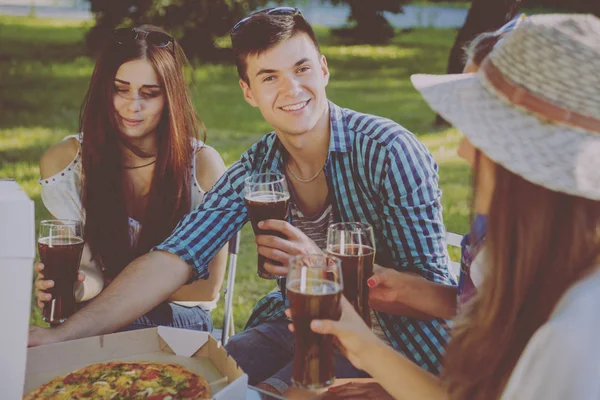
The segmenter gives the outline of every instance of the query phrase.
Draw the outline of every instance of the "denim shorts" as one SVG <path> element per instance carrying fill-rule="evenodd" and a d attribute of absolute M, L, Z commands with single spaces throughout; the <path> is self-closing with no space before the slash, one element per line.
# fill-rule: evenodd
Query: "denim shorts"
<path fill-rule="evenodd" d="M 212 332 L 213 326 L 210 312 L 198 306 L 194 307 L 187 307 L 177 304 L 169 302 L 163 302 L 153 309 L 141 317 L 119 330 L 121 332 L 160 326 L 165 326 L 192 330 Z"/>
<path fill-rule="evenodd" d="M 294 356 L 294 334 L 288 330 L 288 321 L 277 321 L 264 323 L 233 336 L 225 347 L 227 351 L 249 377 L 249 385 L 256 385 L 262 382 L 266 383 L 282 393 L 291 385 L 293 354 Z M 370 377 L 365 372 L 355 368 L 341 353 L 335 352 L 335 377 L 340 378 L 359 378 Z"/>

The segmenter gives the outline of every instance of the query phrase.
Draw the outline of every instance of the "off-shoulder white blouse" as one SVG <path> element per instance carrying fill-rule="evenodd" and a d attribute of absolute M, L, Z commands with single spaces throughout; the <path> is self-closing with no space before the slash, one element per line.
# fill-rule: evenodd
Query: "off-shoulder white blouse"
<path fill-rule="evenodd" d="M 79 140 L 79 149 L 75 157 L 64 169 L 53 176 L 39 180 L 41 187 L 41 195 L 44 205 L 55 218 L 85 221 L 85 211 L 82 205 L 82 180 L 83 174 L 81 160 L 81 154 L 82 134 L 66 136 L 63 140 Z M 196 175 L 196 157 L 192 157 L 191 173 L 191 210 L 195 209 L 204 199 L 205 191 L 200 187 Z M 141 228 L 140 222 L 130 217 L 129 222 L 129 231 L 132 244 L 136 244 Z M 216 307 L 218 298 L 210 302 L 183 302 L 179 301 L 175 303 L 189 307 L 196 306 L 211 310 Z M 201 147 L 209 147 L 199 140 L 194 140 L 193 147 L 194 155 Z"/>

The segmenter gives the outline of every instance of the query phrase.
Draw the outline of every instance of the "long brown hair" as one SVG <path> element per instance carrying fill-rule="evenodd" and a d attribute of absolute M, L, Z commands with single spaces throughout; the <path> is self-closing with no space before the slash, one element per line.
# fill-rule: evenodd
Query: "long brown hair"
<path fill-rule="evenodd" d="M 109 40 L 96 64 L 87 94 L 82 105 L 80 120 L 80 130 L 83 134 L 82 157 L 84 179 L 83 186 L 83 203 L 86 217 L 84 235 L 94 258 L 101 260 L 108 277 L 114 277 L 135 257 L 146 252 L 167 237 L 190 207 L 190 188 L 193 145 L 191 141 L 199 136 L 199 127 L 204 127 L 195 112 L 187 87 L 184 70 L 189 64 L 180 46 L 173 42 L 166 47 L 157 47 L 142 40 L 134 40 L 119 45 L 115 40 Z M 153 67 L 165 95 L 165 107 L 157 129 L 157 148 L 156 161 L 144 216 L 140 222 L 142 227 L 136 247 L 131 244 L 126 206 L 126 184 L 123 172 L 123 163 L 120 145 L 124 145 L 139 155 L 144 156 L 143 152 L 131 144 L 120 130 L 113 101 L 115 93 L 114 80 L 117 71 L 122 64 L 137 59 L 147 60 Z M 149 32 L 154 31 L 166 33 L 157 27 L 145 25 L 139 28 Z"/>
<path fill-rule="evenodd" d="M 588 273 L 598 264 L 600 252 L 600 202 L 555 192 L 529 182 L 496 164 L 495 169 L 495 188 L 488 218 L 485 260 L 486 276 L 477 296 L 467 304 L 453 330 L 452 339 L 448 345 L 444 363 L 444 375 L 452 399 L 494 399 L 499 398 L 524 348 L 536 330 L 546 322 L 560 298 L 569 287 Z"/>

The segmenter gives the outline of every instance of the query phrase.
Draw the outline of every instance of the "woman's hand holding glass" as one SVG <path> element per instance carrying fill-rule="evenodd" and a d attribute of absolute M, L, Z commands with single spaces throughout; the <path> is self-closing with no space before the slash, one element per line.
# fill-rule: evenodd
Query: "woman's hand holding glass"
<path fill-rule="evenodd" d="M 37 305 L 40 309 L 44 309 L 44 304 L 52 299 L 52 295 L 46 291 L 51 288 L 55 285 L 54 280 L 45 280 L 44 277 L 43 271 L 45 267 L 43 263 L 37 262 L 35 265 L 35 271 L 37 272 L 37 276 L 34 283 L 35 287 L 35 292 Z M 79 271 L 77 279 L 78 281 L 77 285 L 85 280 L 85 273 Z M 74 287 L 74 291 L 76 292 L 77 287 Z"/>
<path fill-rule="evenodd" d="M 348 300 L 342 296 L 341 301 L 341 317 L 339 321 L 327 320 L 313 320 L 311 324 L 311 329 L 315 332 L 321 334 L 330 334 L 335 336 L 337 345 L 343 353 L 356 368 L 363 369 L 363 364 L 366 356 L 374 346 L 384 345 L 372 332 L 355 310 Z M 290 318 L 294 318 L 289 308 L 285 313 Z M 291 323 L 289 327 L 292 332 L 294 327 Z"/>

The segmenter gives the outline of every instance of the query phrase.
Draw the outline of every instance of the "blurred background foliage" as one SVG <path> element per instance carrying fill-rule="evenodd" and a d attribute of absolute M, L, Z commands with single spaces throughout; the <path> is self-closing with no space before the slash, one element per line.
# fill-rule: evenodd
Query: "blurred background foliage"
<path fill-rule="evenodd" d="M 42 19 L 0 16 L 0 178 L 9 177 L 16 179 L 35 203 L 36 222 L 50 217 L 40 198 L 38 161 L 45 150 L 65 137 L 77 132 L 80 105 L 88 85 L 95 60 L 84 55 L 84 37 L 93 22 Z M 448 52 L 453 42 L 451 29 L 416 29 L 394 37 L 388 45 L 344 45 L 325 28 L 317 26 L 316 31 L 323 53 L 327 55 L 331 74 L 327 97 L 341 106 L 393 119 L 417 134 L 433 154 L 439 164 L 445 224 L 450 231 L 464 233 L 468 230 L 470 181 L 467 164 L 457 157 L 455 149 L 461 136 L 454 128 L 431 128 L 433 113 L 410 84 L 409 75 L 416 73 L 443 73 Z M 239 87 L 235 67 L 228 64 L 199 63 L 193 69 L 191 91 L 195 108 L 208 130 L 207 143 L 215 148 L 230 166 L 244 151 L 271 129 L 258 111 L 245 102 Z M 274 288 L 274 283 L 256 277 L 256 251 L 251 228 L 248 224 L 243 230 L 237 270 L 234 308 L 235 326 L 238 331 L 243 327 L 254 305 L 259 298 Z M 212 314 L 217 327 L 221 324 L 223 313 L 222 300 Z M 31 323 L 41 325 L 39 309 L 32 304 Z"/>
<path fill-rule="evenodd" d="M 189 58 L 207 61 L 222 61 L 230 59 L 229 49 L 223 46 L 227 41 L 220 40 L 228 35 L 229 29 L 237 21 L 252 11 L 260 8 L 282 4 L 299 6 L 306 5 L 308 0 L 285 1 L 281 0 L 104 0 L 88 0 L 95 17 L 95 25 L 86 33 L 86 46 L 89 52 L 94 53 L 102 44 L 108 33 L 117 27 L 151 23 L 162 27 L 172 33 L 181 44 Z M 521 8 L 532 10 L 540 8 L 571 12 L 590 12 L 600 16 L 600 0 L 474 0 L 472 2 L 444 0 L 318 0 L 322 3 L 334 6 L 342 4 L 349 6 L 350 10 L 346 26 L 334 28 L 332 33 L 350 43 L 382 44 L 387 43 L 394 37 L 396 31 L 385 17 L 385 13 L 402 13 L 405 5 L 409 4 L 466 7 L 483 10 L 466 23 L 472 25 L 465 40 L 469 40 L 479 32 L 496 28 L 509 19 Z"/>

